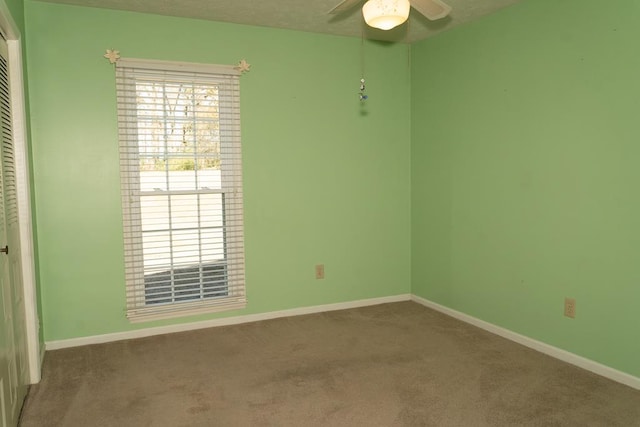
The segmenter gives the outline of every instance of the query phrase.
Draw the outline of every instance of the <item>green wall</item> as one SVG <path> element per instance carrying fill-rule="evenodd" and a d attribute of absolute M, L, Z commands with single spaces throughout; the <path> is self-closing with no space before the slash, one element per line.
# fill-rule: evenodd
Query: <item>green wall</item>
<path fill-rule="evenodd" d="M 464 26 L 412 46 L 412 287 L 414 294 L 640 377 L 640 150 L 640 57 L 636 41 L 640 38 L 640 3 L 634 0 L 620 0 L 611 8 L 595 0 L 540 0 L 523 2 L 470 25 Z M 573 320 L 562 316 L 565 296 L 577 299 L 577 317 Z"/>
<path fill-rule="evenodd" d="M 24 0 L 4 0 L 4 1 L 8 8 L 14 21 L 18 27 L 23 36 L 25 32 L 24 11 Z"/>
<path fill-rule="evenodd" d="M 594 0 L 525 1 L 495 14 L 413 45 L 409 71 L 406 45 L 365 43 L 368 100 L 363 106 L 357 98 L 360 69 L 360 40 L 280 30 L 59 5 L 27 1 L 26 14 L 40 292 L 45 337 L 48 341 L 130 330 L 143 327 L 407 293 L 417 295 L 640 377 L 640 310 L 636 309 L 640 296 L 640 167 L 640 123 L 635 117 L 640 101 L 640 61 L 634 41 L 640 36 L 640 6 L 634 0 L 623 0 L 607 10 Z M 242 101 L 248 308 L 230 313 L 132 325 L 125 318 L 114 71 L 102 55 L 107 48 L 116 48 L 128 57 L 231 64 L 246 57 L 253 70 L 241 78 Z M 562 317 L 565 296 L 577 298 L 577 319 Z M 313 279 L 315 263 L 326 263 L 326 280 Z"/>
<path fill-rule="evenodd" d="M 360 39 L 356 39 L 150 15 L 51 4 L 28 1 L 26 12 L 39 270 L 45 339 L 49 341 L 123 331 L 144 327 L 410 293 L 410 72 L 408 64 L 409 46 L 365 43 L 368 101 L 363 106 L 357 98 L 360 76 Z M 145 324 L 131 324 L 126 320 L 114 70 L 103 55 L 108 48 L 118 49 L 125 57 L 226 64 L 234 64 L 244 57 L 253 67 L 241 80 L 241 95 L 245 197 L 245 239 L 248 306 L 245 310 Z M 314 264 L 325 263 L 326 280 L 314 280 Z"/>

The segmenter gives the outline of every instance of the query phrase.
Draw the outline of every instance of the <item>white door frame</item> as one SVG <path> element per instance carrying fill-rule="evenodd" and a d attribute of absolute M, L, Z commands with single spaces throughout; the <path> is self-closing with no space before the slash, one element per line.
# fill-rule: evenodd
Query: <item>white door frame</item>
<path fill-rule="evenodd" d="M 15 152 L 18 217 L 20 236 L 22 275 L 24 298 L 27 356 L 29 379 L 29 383 L 34 384 L 40 381 L 41 375 L 41 360 L 39 336 L 39 322 L 37 308 L 36 281 L 34 255 L 29 164 L 26 127 L 26 120 L 23 71 L 22 64 L 23 60 L 21 34 L 4 0 L 0 0 L 0 28 L 7 39 L 9 61 L 10 93 L 12 108 L 12 122 Z"/>

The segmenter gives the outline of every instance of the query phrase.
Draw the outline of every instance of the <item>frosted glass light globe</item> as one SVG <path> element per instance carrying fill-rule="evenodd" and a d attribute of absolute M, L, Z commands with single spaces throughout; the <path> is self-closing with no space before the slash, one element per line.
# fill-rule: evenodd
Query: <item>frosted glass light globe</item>
<path fill-rule="evenodd" d="M 368 0 L 363 7 L 362 11 L 365 21 L 369 26 L 383 30 L 389 30 L 403 23 L 408 19 L 410 8 L 409 0 Z"/>

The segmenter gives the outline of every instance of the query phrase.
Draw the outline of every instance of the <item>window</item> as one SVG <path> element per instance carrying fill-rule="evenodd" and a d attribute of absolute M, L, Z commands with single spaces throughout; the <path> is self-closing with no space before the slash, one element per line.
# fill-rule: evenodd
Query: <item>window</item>
<path fill-rule="evenodd" d="M 123 59 L 116 64 L 120 153 L 120 169 L 122 194 L 127 305 L 127 317 L 133 321 L 149 320 L 245 307 L 243 221 L 239 99 L 239 73 L 231 67 Z"/>

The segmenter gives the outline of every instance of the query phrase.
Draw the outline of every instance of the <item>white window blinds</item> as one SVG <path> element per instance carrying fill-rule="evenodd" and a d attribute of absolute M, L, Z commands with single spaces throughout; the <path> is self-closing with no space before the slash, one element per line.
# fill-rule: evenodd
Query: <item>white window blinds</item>
<path fill-rule="evenodd" d="M 230 67 L 120 59 L 116 65 L 121 179 L 124 229 L 127 317 L 133 321 L 148 320 L 245 307 L 242 183 L 240 132 L 239 87 L 238 72 Z"/>

